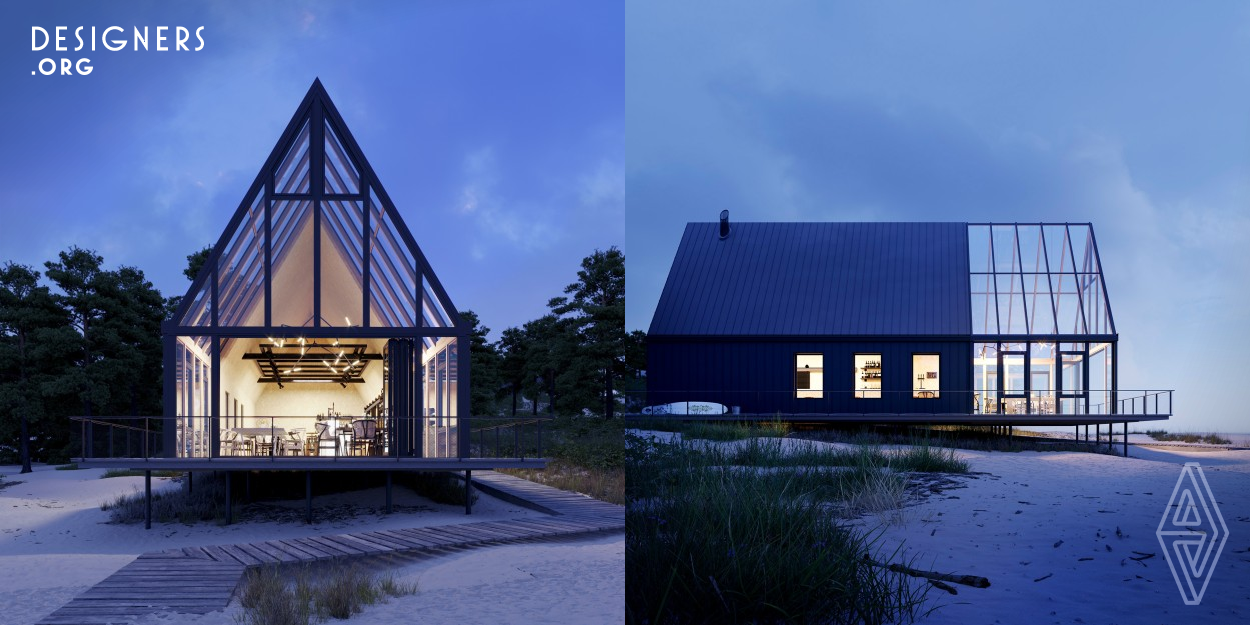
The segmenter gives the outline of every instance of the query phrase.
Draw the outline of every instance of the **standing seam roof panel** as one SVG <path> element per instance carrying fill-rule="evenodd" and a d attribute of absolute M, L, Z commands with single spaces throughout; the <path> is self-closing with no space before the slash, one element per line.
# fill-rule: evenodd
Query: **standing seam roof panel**
<path fill-rule="evenodd" d="M 729 237 L 720 241 L 717 223 L 688 223 L 652 321 L 650 332 L 655 335 L 764 336 L 877 335 L 919 336 L 932 335 L 966 335 L 971 333 L 970 286 L 966 223 L 748 223 L 733 223 Z"/>

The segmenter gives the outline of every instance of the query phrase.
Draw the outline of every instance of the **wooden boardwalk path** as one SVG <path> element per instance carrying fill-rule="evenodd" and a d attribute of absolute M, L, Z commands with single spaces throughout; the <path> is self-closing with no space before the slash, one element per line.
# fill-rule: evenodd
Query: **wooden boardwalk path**
<path fill-rule="evenodd" d="M 418 553 L 504 542 L 624 530 L 624 508 L 507 475 L 487 471 L 473 476 L 474 484 L 487 494 L 552 515 L 546 517 L 314 536 L 239 544 L 181 548 L 144 554 L 42 620 L 39 625 L 107 625 L 129 623 L 144 615 L 165 612 L 202 614 L 226 608 L 248 567 L 384 555 Z"/>
<path fill-rule="evenodd" d="M 598 516 L 624 519 L 625 510 L 623 506 L 600 501 L 578 493 L 561 490 L 516 477 L 491 471 L 475 471 L 472 476 L 475 488 L 492 496 L 520 506 L 553 515 L 576 516 Z"/>

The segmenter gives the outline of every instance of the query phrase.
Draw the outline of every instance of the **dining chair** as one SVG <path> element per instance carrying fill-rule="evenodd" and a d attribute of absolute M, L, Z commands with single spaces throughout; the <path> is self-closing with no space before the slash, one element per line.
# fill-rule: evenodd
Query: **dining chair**
<path fill-rule="evenodd" d="M 358 450 L 364 452 L 364 455 L 371 455 L 373 448 L 373 443 L 376 436 L 376 421 L 367 419 L 353 421 L 352 426 L 352 434 L 351 449 L 354 456 Z"/>
<path fill-rule="evenodd" d="M 338 440 L 335 432 L 330 431 L 328 422 L 317 422 L 315 426 L 318 443 L 318 455 L 332 455 L 337 456 L 338 448 Z M 330 454 L 323 454 L 325 449 L 330 449 Z"/>
<path fill-rule="evenodd" d="M 283 440 L 284 446 L 284 452 L 288 452 L 293 456 L 303 455 L 304 449 L 304 442 L 300 431 L 293 430 L 287 433 L 287 438 Z"/>
<path fill-rule="evenodd" d="M 237 455 L 238 439 L 238 432 L 234 430 L 228 430 L 222 434 L 220 454 L 225 455 Z"/>

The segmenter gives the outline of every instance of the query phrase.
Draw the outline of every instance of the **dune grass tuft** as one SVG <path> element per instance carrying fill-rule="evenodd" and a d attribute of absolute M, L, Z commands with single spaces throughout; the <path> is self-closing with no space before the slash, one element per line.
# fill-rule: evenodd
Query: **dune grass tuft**
<path fill-rule="evenodd" d="M 194 478 L 194 487 L 190 493 L 184 488 L 153 492 L 152 503 L 153 521 L 165 523 L 191 523 L 224 519 L 225 477 L 210 473 L 195 473 Z M 145 522 L 144 494 L 136 489 L 133 493 L 120 495 L 100 505 L 101 510 L 110 512 L 110 521 L 114 523 L 131 524 Z"/>
<path fill-rule="evenodd" d="M 1165 430 L 1147 430 L 1145 433 L 1156 441 L 1167 442 L 1203 443 L 1215 445 L 1227 445 L 1232 444 L 1230 440 L 1216 433 L 1208 433 L 1204 434 L 1192 433 L 1170 433 Z"/>
<path fill-rule="evenodd" d="M 909 622 L 923 616 L 929 587 L 868 562 L 894 561 L 897 554 L 882 554 L 877 534 L 850 527 L 845 520 L 848 516 L 897 509 L 903 501 L 907 471 L 947 470 L 964 473 L 969 469 L 948 450 L 890 451 L 875 447 L 836 449 L 814 444 L 755 437 L 732 445 L 689 440 L 669 443 L 632 436 L 629 446 L 626 558 L 626 617 L 634 623 L 778 623 L 782 622 L 859 623 Z"/>
<path fill-rule="evenodd" d="M 249 569 L 240 595 L 241 613 L 235 620 L 242 625 L 307 625 L 315 620 L 346 619 L 361 612 L 365 606 L 383 602 L 388 598 L 416 594 L 417 584 L 397 581 L 393 573 L 377 575 L 369 572 L 358 564 L 337 565 L 319 572 L 306 565 L 298 569 L 291 580 L 278 566 L 268 566 Z"/>

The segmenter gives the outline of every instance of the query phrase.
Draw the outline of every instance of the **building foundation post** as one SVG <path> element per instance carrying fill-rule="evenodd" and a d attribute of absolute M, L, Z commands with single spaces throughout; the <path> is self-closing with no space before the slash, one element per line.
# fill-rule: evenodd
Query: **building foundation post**
<path fill-rule="evenodd" d="M 151 470 L 144 470 L 145 490 L 145 530 L 151 530 L 152 512 L 152 502 L 151 479 Z"/>
<path fill-rule="evenodd" d="M 312 494 L 311 471 L 305 471 L 306 479 L 306 524 L 312 524 Z"/>

